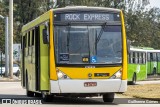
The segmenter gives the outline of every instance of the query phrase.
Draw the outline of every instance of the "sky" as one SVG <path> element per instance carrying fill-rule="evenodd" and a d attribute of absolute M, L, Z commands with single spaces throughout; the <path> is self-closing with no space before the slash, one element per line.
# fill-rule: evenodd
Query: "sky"
<path fill-rule="evenodd" d="M 160 8 L 160 0 L 150 0 L 150 3 L 151 7 L 156 7 Z"/>

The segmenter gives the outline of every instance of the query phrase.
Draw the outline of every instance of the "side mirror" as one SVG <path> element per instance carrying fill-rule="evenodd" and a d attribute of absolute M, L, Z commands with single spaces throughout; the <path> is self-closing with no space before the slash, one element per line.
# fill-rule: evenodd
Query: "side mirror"
<path fill-rule="evenodd" d="M 48 44 L 49 42 L 48 36 L 49 36 L 47 32 L 47 29 L 43 29 L 43 42 L 44 44 Z"/>

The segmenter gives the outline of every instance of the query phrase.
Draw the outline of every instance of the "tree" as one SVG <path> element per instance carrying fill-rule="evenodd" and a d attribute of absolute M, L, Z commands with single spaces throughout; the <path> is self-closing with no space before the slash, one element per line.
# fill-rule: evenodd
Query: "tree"
<path fill-rule="evenodd" d="M 14 37 L 14 41 L 18 43 L 18 42 L 20 43 L 21 39 L 20 41 L 21 37 L 20 38 L 21 34 L 20 32 L 22 27 L 22 26 L 38 17 L 38 16 L 42 14 L 49 9 L 48 7 L 49 3 L 47 2 L 45 1 L 47 0 L 14 0 L 14 6 L 15 10 L 14 13 L 15 18 L 14 16 L 14 23 L 15 21 L 14 26 L 14 35 L 17 35 Z"/>
<path fill-rule="evenodd" d="M 5 51 L 5 47 L 4 49 L 5 45 L 5 24 L 4 19 L 0 18 L 0 39 L 1 37 L 0 42 L 0 49 L 2 52 L 3 54 Z M 3 17 L 7 16 L 6 13 L 6 11 L 5 2 L 1 1 L 3 2 L 0 2 L 0 15 L 5 16 Z"/>
<path fill-rule="evenodd" d="M 82 6 L 92 6 L 116 8 L 122 9 L 125 14 L 125 20 L 127 31 L 127 38 L 131 40 L 132 41 L 132 45 L 139 46 L 147 46 L 156 48 L 160 48 L 160 46 L 158 45 L 160 32 L 160 11 L 158 8 L 146 9 L 146 7 L 149 3 L 149 0 L 58 0 L 58 8 L 68 6 L 77 6 L 75 5 Z M 22 26 L 38 17 L 40 15 L 52 8 L 53 2 L 49 2 L 52 0 L 14 0 L 14 42 L 20 43 L 20 37 L 21 33 L 20 33 Z M 0 2 L 0 9 L 1 15 L 4 15 L 8 14 L 8 1 L 10 0 L 2 0 L 2 2 Z M 1 19 L 0 22 L 2 23 L 0 26 L 1 30 L 0 34 L 4 36 L 4 23 Z M 3 44 L 4 39 L 0 39 L 0 44 Z"/>

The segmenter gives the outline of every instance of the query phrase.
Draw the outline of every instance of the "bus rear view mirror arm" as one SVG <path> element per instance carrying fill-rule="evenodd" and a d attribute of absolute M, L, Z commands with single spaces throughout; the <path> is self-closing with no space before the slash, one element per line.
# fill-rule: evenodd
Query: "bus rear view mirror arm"
<path fill-rule="evenodd" d="M 47 29 L 43 29 L 43 42 L 44 44 L 48 44 L 49 42 L 48 38 Z"/>

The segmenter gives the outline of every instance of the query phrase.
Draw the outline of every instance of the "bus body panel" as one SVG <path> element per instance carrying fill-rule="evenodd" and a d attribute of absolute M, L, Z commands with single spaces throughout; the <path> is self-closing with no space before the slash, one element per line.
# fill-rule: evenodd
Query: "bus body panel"
<path fill-rule="evenodd" d="M 148 75 L 153 74 L 153 67 L 154 69 L 153 64 L 154 66 L 153 62 L 149 61 L 147 63 L 147 73 Z"/>
<path fill-rule="evenodd" d="M 24 64 L 25 68 L 24 71 L 25 69 L 24 73 L 27 74 L 25 77 L 26 78 L 29 80 L 30 80 L 32 81 L 28 81 L 28 88 L 29 86 L 30 90 L 34 90 L 35 87 L 33 83 L 34 79 L 33 77 L 34 73 L 34 67 L 32 65 L 32 59 L 31 61 L 32 56 L 31 58 L 32 50 L 30 49 L 33 49 L 29 46 L 30 44 L 29 43 L 31 42 L 27 41 L 28 39 L 29 37 L 30 39 L 29 35 L 30 37 L 32 33 L 31 32 L 30 30 L 29 32 L 24 35 L 26 37 L 26 41 L 25 54 L 25 59 L 23 60 L 25 60 Z"/>
<path fill-rule="evenodd" d="M 159 61 L 160 57 L 159 56 L 159 58 L 157 64 L 158 65 L 157 68 L 158 66 L 157 70 L 158 70 L 157 73 L 160 74 L 160 59 Z"/>
<path fill-rule="evenodd" d="M 129 58 L 128 65 L 128 80 L 129 82 L 132 81 L 132 83 L 135 76 L 136 80 L 143 80 L 147 79 L 147 70 L 146 72 L 147 68 L 147 64 L 146 55 L 146 51 L 142 49 L 136 48 L 131 48 L 130 52 L 128 56 L 129 57 L 128 60 Z"/>
<path fill-rule="evenodd" d="M 54 43 L 53 40 L 54 42 L 54 32 L 53 34 L 54 30 L 53 21 L 54 19 L 53 14 L 53 10 L 51 10 L 50 13 L 50 36 L 51 34 L 49 41 L 50 49 L 49 53 L 50 51 L 49 57 L 50 55 L 50 65 L 49 63 L 50 69 L 50 79 L 53 80 L 57 80 L 56 68 L 55 63 L 55 58 L 54 54 L 55 56 L 54 49 L 54 45 L 53 47 Z"/>
<path fill-rule="evenodd" d="M 49 63 L 48 61 L 49 59 L 45 56 L 46 54 L 48 58 L 48 49 L 47 45 L 44 45 L 42 41 L 43 36 L 41 35 L 43 34 L 42 31 L 44 25 L 41 25 L 46 21 L 50 19 L 50 12 L 46 12 L 46 13 L 36 19 L 28 24 L 24 26 L 23 25 L 22 32 L 24 38 L 25 36 L 25 41 L 21 41 L 26 43 L 22 45 L 26 45 L 25 50 L 24 48 L 24 53 L 21 54 L 23 54 L 25 58 L 22 60 L 21 60 L 24 64 L 24 68 L 21 68 L 22 74 L 22 87 L 23 85 L 25 89 L 26 87 L 26 79 L 28 79 L 28 87 L 30 91 L 45 90 L 49 90 L 49 73 L 47 73 L 49 69 L 48 68 L 48 64 L 47 66 L 45 65 Z M 40 78 L 40 81 L 38 85 L 37 82 L 38 84 L 37 80 L 35 62 L 36 56 L 37 58 L 39 57 L 35 55 L 35 48 L 37 47 L 35 43 L 36 42 L 35 39 L 37 39 L 36 35 L 37 37 L 38 35 L 41 41 L 41 53 L 43 57 L 42 56 L 41 63 L 42 61 L 40 71 L 42 71 L 40 75 L 42 77 L 37 77 Z M 37 31 L 34 31 L 34 33 L 36 34 L 33 34 L 33 30 L 35 30 L 36 27 L 37 27 L 41 26 L 38 31 L 38 34 L 35 33 Z M 34 35 L 34 44 L 32 45 L 31 43 L 33 38 L 31 37 Z M 29 33 L 30 31 L 30 43 L 28 38 Z M 28 44 L 29 42 L 30 44 L 30 46 L 28 46 Z M 37 84 L 39 88 L 35 88 L 37 87 Z"/>
<path fill-rule="evenodd" d="M 160 73 L 160 51 L 158 50 L 148 50 L 147 53 L 147 74 L 150 75 L 155 75 Z M 152 58 L 151 56 L 152 54 Z"/>
<path fill-rule="evenodd" d="M 101 79 L 106 78 L 106 79 L 110 78 L 114 74 L 122 68 L 123 67 L 108 67 L 92 68 L 77 68 L 73 67 L 75 68 L 63 67 L 58 67 L 58 69 L 64 73 L 71 79 Z M 89 77 L 89 73 L 91 76 L 92 77 Z M 96 75 L 98 76 L 95 76 Z"/>
<path fill-rule="evenodd" d="M 144 64 L 128 64 L 128 81 L 132 81 L 132 79 L 135 72 L 137 76 L 137 80 L 144 80 L 148 77 L 145 76 L 147 76 L 146 71 L 146 65 Z"/>
<path fill-rule="evenodd" d="M 155 74 L 160 74 L 160 62 L 158 61 L 148 61 L 147 64 L 147 74 L 150 75 L 154 74 L 154 68 L 156 68 Z M 155 67 L 155 65 L 156 65 L 156 66 Z"/>
<path fill-rule="evenodd" d="M 48 44 L 44 44 L 43 41 L 43 30 L 45 27 L 46 26 L 42 25 L 40 27 L 40 90 L 49 90 L 49 49 Z"/>
<path fill-rule="evenodd" d="M 127 41 L 126 36 L 126 32 L 124 22 L 124 17 L 122 11 L 120 13 L 121 17 L 122 31 L 122 39 L 123 37 L 122 41 L 123 49 L 121 50 L 123 50 L 122 54 L 123 52 L 122 56 L 123 58 L 122 62 L 123 60 L 123 64 L 122 75 L 122 80 L 126 80 L 127 78 L 127 61 L 128 63 L 127 56 L 127 42 L 126 44 Z"/>
<path fill-rule="evenodd" d="M 28 72 L 28 73 L 30 76 L 32 81 L 31 82 L 31 86 L 28 88 L 31 88 L 31 90 L 35 90 L 35 67 L 34 63 L 35 55 L 34 56 L 35 52 L 34 49 L 35 49 L 33 45 L 32 47 L 31 41 L 33 40 L 31 39 L 33 35 L 32 36 L 33 32 L 31 30 L 30 32 L 30 46 L 28 48 L 29 52 L 28 57 L 28 67 L 26 68 Z"/>
<path fill-rule="evenodd" d="M 113 79 L 94 79 L 80 80 L 76 79 L 78 80 L 62 80 L 54 81 L 50 81 L 52 87 L 51 88 L 51 93 L 74 93 L 72 94 L 81 93 L 99 93 L 116 92 L 125 92 L 127 89 L 127 80 Z M 84 84 L 86 82 L 96 82 L 97 84 L 97 86 L 89 87 L 85 87 Z M 58 86 L 59 83 L 59 88 Z M 53 87 L 56 86 L 55 88 Z M 56 85 L 57 83 L 57 87 Z"/>

